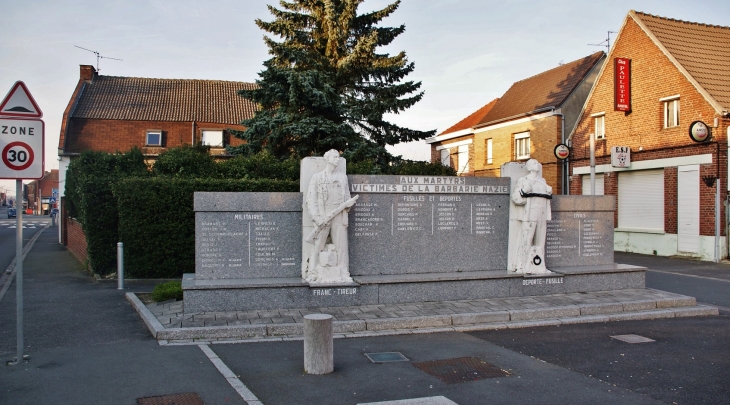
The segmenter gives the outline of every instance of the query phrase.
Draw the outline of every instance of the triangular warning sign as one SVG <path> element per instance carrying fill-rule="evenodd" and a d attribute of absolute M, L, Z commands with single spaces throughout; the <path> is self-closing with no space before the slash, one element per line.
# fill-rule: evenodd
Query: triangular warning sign
<path fill-rule="evenodd" d="M 43 114 L 33 98 L 25 85 L 22 81 L 17 81 L 0 104 L 0 117 L 14 117 L 37 118 L 41 118 Z"/>

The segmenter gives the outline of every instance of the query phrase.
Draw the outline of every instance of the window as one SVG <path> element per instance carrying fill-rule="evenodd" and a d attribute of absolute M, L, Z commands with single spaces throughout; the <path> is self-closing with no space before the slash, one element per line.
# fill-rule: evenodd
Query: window
<path fill-rule="evenodd" d="M 530 159 L 530 132 L 522 132 L 514 135 L 515 143 L 515 160 Z"/>
<path fill-rule="evenodd" d="M 486 154 L 486 164 L 491 165 L 489 164 L 493 164 L 493 141 L 491 138 L 486 140 L 486 146 L 485 144 Z"/>
<path fill-rule="evenodd" d="M 202 141 L 203 145 L 214 147 L 223 147 L 223 130 L 202 130 Z"/>
<path fill-rule="evenodd" d="M 451 165 L 450 156 L 450 152 L 448 148 L 446 148 L 440 150 L 440 157 L 441 163 L 445 166 L 450 167 Z"/>
<path fill-rule="evenodd" d="M 160 130 L 148 130 L 146 133 L 146 141 L 145 145 L 148 146 L 161 146 L 162 144 L 162 131 Z"/>
<path fill-rule="evenodd" d="M 469 145 L 458 145 L 458 154 L 457 161 L 459 166 L 457 169 L 457 173 L 460 174 L 465 172 L 469 172 Z"/>
<path fill-rule="evenodd" d="M 595 138 L 598 139 L 605 139 L 606 136 L 605 131 L 605 116 L 606 115 L 603 114 L 599 115 L 595 115 L 594 118 L 594 128 Z"/>
<path fill-rule="evenodd" d="M 660 100 L 663 102 L 664 116 L 664 128 L 668 128 L 675 127 L 679 125 L 679 96 L 671 96 Z"/>

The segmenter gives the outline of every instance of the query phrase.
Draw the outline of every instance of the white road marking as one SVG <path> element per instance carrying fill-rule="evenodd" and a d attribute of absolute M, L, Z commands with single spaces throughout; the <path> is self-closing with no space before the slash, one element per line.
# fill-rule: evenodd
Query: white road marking
<path fill-rule="evenodd" d="M 210 349 L 208 345 L 199 345 L 199 347 L 209 359 L 212 363 L 227 380 L 232 387 L 236 390 L 243 400 L 249 405 L 264 405 L 240 380 L 227 366 L 217 355 L 217 354 Z"/>
<path fill-rule="evenodd" d="M 445 397 L 441 396 L 436 396 L 434 397 L 428 397 L 418 398 L 399 400 L 378 402 L 362 403 L 357 405 L 459 405 Z"/>

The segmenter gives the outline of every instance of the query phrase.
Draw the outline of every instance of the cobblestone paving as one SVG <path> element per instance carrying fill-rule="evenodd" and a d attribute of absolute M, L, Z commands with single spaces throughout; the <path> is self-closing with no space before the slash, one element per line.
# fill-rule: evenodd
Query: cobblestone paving
<path fill-rule="evenodd" d="M 621 290 L 601 292 L 561 294 L 544 296 L 496 298 L 473 300 L 358 306 L 249 311 L 183 313 L 183 301 L 170 301 L 148 304 L 147 307 L 166 329 L 173 328 L 250 325 L 301 324 L 305 315 L 315 313 L 331 314 L 335 321 L 369 320 L 376 319 L 398 319 L 427 316 L 461 314 L 483 314 L 492 312 L 550 308 L 569 306 L 582 306 L 594 304 L 621 304 L 634 303 L 638 304 L 654 301 L 671 303 L 678 295 L 658 290 L 642 289 L 640 290 Z"/>

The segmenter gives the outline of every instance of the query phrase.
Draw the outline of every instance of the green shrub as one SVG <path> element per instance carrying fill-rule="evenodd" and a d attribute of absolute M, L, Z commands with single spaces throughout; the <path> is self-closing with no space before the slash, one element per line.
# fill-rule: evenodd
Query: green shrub
<path fill-rule="evenodd" d="M 160 154 L 152 168 L 153 175 L 162 175 L 178 177 L 213 178 L 218 176 L 218 166 L 214 160 L 209 154 L 210 147 L 199 144 L 194 146 L 186 145 L 169 149 Z"/>
<path fill-rule="evenodd" d="M 253 179 L 234 180 L 228 179 L 203 179 L 162 177 L 132 178 L 121 181 L 113 186 L 119 209 L 119 240 L 123 242 L 125 247 L 125 270 L 132 278 L 175 278 L 195 271 L 195 214 L 193 208 L 193 199 L 195 191 L 224 192 L 296 192 L 299 188 L 298 182 L 287 180 Z"/>
<path fill-rule="evenodd" d="M 181 282 L 177 281 L 172 281 L 161 284 L 155 286 L 151 295 L 153 300 L 157 302 L 166 301 L 171 299 L 182 300 L 183 298 L 183 291 L 181 286 Z"/>
<path fill-rule="evenodd" d="M 134 149 L 124 154 L 118 153 L 112 154 L 90 151 L 83 152 L 78 158 L 72 160 L 68 169 L 65 193 L 70 215 L 81 223 L 86 234 L 89 263 L 94 271 L 102 276 L 116 271 L 116 245 L 119 240 L 117 201 L 112 192 L 112 186 L 121 179 L 133 176 L 145 176 L 149 174 L 140 149 Z"/>
<path fill-rule="evenodd" d="M 273 179 L 298 181 L 300 165 L 299 161 L 293 158 L 282 161 L 276 158 L 267 152 L 263 151 L 255 155 L 248 156 L 240 155 L 234 158 L 223 161 L 219 164 L 219 169 L 220 177 L 232 179 Z"/>

